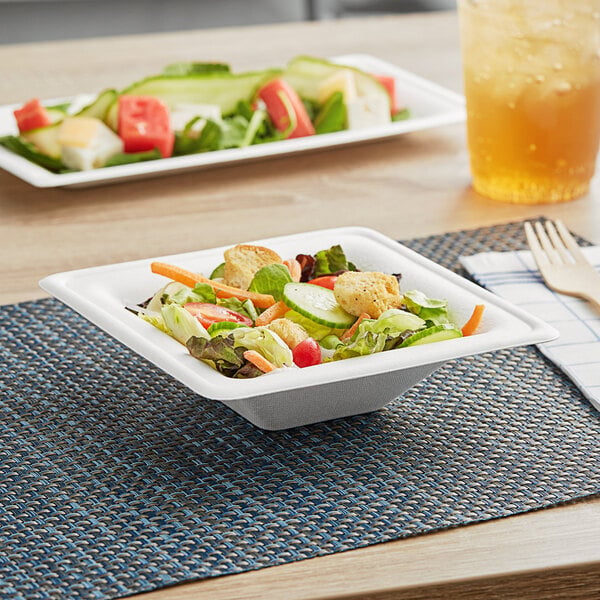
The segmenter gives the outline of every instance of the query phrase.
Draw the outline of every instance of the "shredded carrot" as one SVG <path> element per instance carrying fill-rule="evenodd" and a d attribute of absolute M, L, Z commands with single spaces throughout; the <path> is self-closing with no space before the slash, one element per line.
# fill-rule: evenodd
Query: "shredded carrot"
<path fill-rule="evenodd" d="M 283 261 L 283 263 L 288 269 L 290 273 L 293 282 L 300 282 L 302 274 L 302 269 L 300 263 L 295 259 L 288 259 Z"/>
<path fill-rule="evenodd" d="M 283 317 L 290 309 L 283 301 L 279 301 L 274 304 L 268 308 L 256 318 L 255 323 L 256 326 L 264 326 L 270 323 L 276 319 Z"/>
<path fill-rule="evenodd" d="M 243 354 L 244 358 L 254 365 L 260 370 L 265 373 L 267 373 L 276 369 L 276 366 L 268 360 L 255 350 L 246 350 Z"/>
<path fill-rule="evenodd" d="M 218 298 L 229 298 L 233 297 L 243 300 L 250 299 L 258 308 L 267 308 L 271 306 L 276 302 L 272 295 L 265 294 L 261 294 L 226 285 L 222 283 L 211 280 L 203 276 L 173 265 L 159 262 L 154 262 L 150 264 L 152 272 L 169 278 L 191 287 L 198 283 L 205 283 L 213 287 Z"/>
<path fill-rule="evenodd" d="M 483 313 L 486 305 L 476 305 L 471 316 L 462 328 L 462 332 L 463 336 L 467 336 L 472 335 L 476 331 L 478 327 L 481 322 Z"/>
<path fill-rule="evenodd" d="M 342 340 L 351 338 L 354 334 L 363 320 L 371 318 L 369 314 L 364 311 L 357 319 L 350 328 L 345 331 L 341 336 Z"/>

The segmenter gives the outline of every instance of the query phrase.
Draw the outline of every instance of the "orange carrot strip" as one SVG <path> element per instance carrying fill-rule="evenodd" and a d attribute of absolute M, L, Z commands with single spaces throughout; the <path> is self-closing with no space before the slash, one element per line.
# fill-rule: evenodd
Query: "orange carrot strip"
<path fill-rule="evenodd" d="M 471 316 L 461 329 L 463 336 L 468 336 L 473 334 L 476 330 L 481 322 L 483 313 L 486 305 L 476 305 Z"/>
<path fill-rule="evenodd" d="M 282 301 L 278 301 L 267 309 L 256 318 L 255 323 L 256 326 L 263 326 L 268 324 L 277 319 L 282 317 L 290 310 L 288 306 Z"/>
<path fill-rule="evenodd" d="M 283 263 L 288 269 L 290 273 L 293 282 L 299 282 L 301 278 L 302 273 L 302 269 L 300 263 L 295 259 L 288 259 L 283 261 Z"/>
<path fill-rule="evenodd" d="M 265 294 L 261 294 L 226 285 L 222 283 L 211 280 L 200 275 L 176 266 L 154 261 L 151 265 L 152 272 L 172 279 L 193 288 L 196 283 L 205 283 L 213 287 L 218 298 L 227 298 L 234 297 L 243 300 L 250 299 L 258 308 L 267 308 L 271 306 L 276 302 L 272 295 Z"/>
<path fill-rule="evenodd" d="M 342 334 L 340 339 L 345 340 L 343 339 L 348 339 L 352 337 L 358 328 L 361 322 L 365 319 L 369 319 L 371 318 L 369 314 L 364 311 L 353 324 L 353 325 Z"/>
<path fill-rule="evenodd" d="M 275 365 L 261 355 L 261 354 L 254 350 L 246 350 L 243 354 L 244 358 L 254 365 L 260 370 L 265 373 L 267 373 L 276 369 Z"/>

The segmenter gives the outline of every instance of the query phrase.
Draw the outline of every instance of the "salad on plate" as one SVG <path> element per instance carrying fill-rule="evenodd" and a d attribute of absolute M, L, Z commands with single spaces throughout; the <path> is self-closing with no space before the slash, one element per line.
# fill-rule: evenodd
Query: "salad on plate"
<path fill-rule="evenodd" d="M 0 145 L 53 173 L 83 171 L 131 163 L 254 145 L 294 138 L 382 126 L 394 121 L 410 118 L 410 111 L 399 101 L 395 78 L 309 56 L 297 56 L 284 67 L 237 73 L 224 63 L 181 62 L 169 65 L 159 74 L 136 81 L 122 90 L 106 89 L 83 106 L 78 100 L 49 104 L 33 98 L 13 111 L 18 134 L 0 137 Z"/>
<path fill-rule="evenodd" d="M 461 326 L 452 321 L 447 301 L 428 297 L 419 290 L 400 291 L 401 275 L 361 270 L 348 259 L 339 244 L 312 254 L 299 254 L 292 258 L 283 258 L 270 248 L 249 244 L 239 244 L 224 251 L 224 259 L 208 277 L 161 261 L 151 263 L 151 271 L 170 280 L 149 299 L 137 305 L 125 307 L 142 319 L 185 345 L 190 354 L 228 377 L 245 379 L 293 368 L 306 368 L 324 363 L 467 336 L 474 333 L 481 322 L 484 306 L 476 305 L 469 320 Z"/>

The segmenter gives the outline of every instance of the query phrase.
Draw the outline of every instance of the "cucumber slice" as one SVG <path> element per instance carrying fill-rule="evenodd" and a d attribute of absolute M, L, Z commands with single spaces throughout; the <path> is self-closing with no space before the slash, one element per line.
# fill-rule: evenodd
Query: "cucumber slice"
<path fill-rule="evenodd" d="M 251 101 L 258 88 L 267 81 L 277 76 L 282 72 L 278 69 L 265 69 L 267 70 L 236 74 L 218 71 L 185 75 L 162 75 L 150 77 L 137 82 L 122 90 L 120 94 L 143 95 L 153 96 L 160 99 L 170 107 L 180 103 L 211 104 L 220 106 L 223 116 L 235 113 L 238 102 L 243 101 Z M 105 121 L 113 130 L 117 131 L 118 121 L 118 98 L 110 106 L 106 114 Z"/>
<path fill-rule="evenodd" d="M 209 334 L 213 337 L 219 334 L 223 334 L 227 335 L 232 329 L 243 327 L 249 327 L 241 323 L 237 323 L 228 321 L 219 321 L 221 322 L 216 322 L 210 325 L 207 330 Z"/>
<path fill-rule="evenodd" d="M 59 160 L 61 156 L 61 148 L 58 142 L 58 135 L 60 126 L 60 122 L 47 126 L 27 131 L 22 133 L 20 137 L 33 144 L 41 152 L 46 155 Z"/>
<path fill-rule="evenodd" d="M 113 89 L 107 89 L 100 93 L 92 103 L 86 106 L 77 113 L 76 116 L 81 116 L 97 118 L 103 120 L 109 108 L 115 101 L 118 95 L 117 91 Z"/>
<path fill-rule="evenodd" d="M 299 95 L 312 101 L 317 101 L 319 87 L 324 80 L 336 73 L 347 71 L 353 73 L 358 95 L 368 97 L 379 97 L 390 105 L 390 98 L 385 88 L 375 77 L 357 68 L 338 64 L 322 59 L 309 56 L 298 56 L 289 62 L 283 74 L 284 79 L 297 91 Z"/>
<path fill-rule="evenodd" d="M 225 263 L 223 262 L 217 266 L 212 272 L 209 278 L 211 280 L 223 278 L 224 277 Z"/>
<path fill-rule="evenodd" d="M 452 339 L 462 337 L 461 331 L 454 326 L 449 324 L 440 324 L 418 331 L 405 340 L 400 346 L 400 348 L 405 347 L 425 344 Z"/>
<path fill-rule="evenodd" d="M 284 286 L 283 293 L 283 300 L 287 306 L 314 322 L 336 329 L 346 329 L 354 323 L 356 317 L 344 311 L 338 303 L 332 290 L 308 283 L 289 283 Z"/>

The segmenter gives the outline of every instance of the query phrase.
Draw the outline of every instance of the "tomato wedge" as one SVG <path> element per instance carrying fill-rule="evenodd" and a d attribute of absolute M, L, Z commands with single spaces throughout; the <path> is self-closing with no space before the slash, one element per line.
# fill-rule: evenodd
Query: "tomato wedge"
<path fill-rule="evenodd" d="M 307 111 L 295 90 L 284 79 L 274 79 L 262 87 L 258 92 L 258 96 L 264 103 L 269 116 L 278 130 L 284 132 L 291 131 L 286 135 L 287 139 L 315 135 L 315 130 Z"/>
<path fill-rule="evenodd" d="M 337 275 L 324 275 L 326 276 L 321 276 L 308 281 L 307 283 L 316 285 L 332 290 L 334 289 L 335 283 L 338 277 Z"/>
<path fill-rule="evenodd" d="M 14 110 L 14 115 L 20 132 L 24 132 L 51 125 L 51 120 L 46 109 L 41 103 L 39 99 L 35 98 L 26 103 L 19 109 Z"/>
<path fill-rule="evenodd" d="M 396 82 L 394 78 L 390 76 L 380 75 L 374 75 L 375 79 L 377 79 L 386 89 L 390 98 L 391 106 L 391 114 L 393 115 L 400 110 L 398 103 L 396 89 Z"/>
<path fill-rule="evenodd" d="M 214 323 L 219 322 L 226 321 L 243 324 L 251 327 L 253 324 L 251 319 L 237 312 L 224 307 L 208 303 L 187 303 L 183 307 L 198 319 L 203 326 L 207 328 Z"/>
<path fill-rule="evenodd" d="M 125 152 L 132 153 L 158 149 L 163 158 L 169 157 L 173 154 L 174 140 L 174 134 L 171 127 L 169 111 L 166 105 L 158 98 L 147 96 L 122 95 L 119 99 L 118 128 L 118 134 L 123 140 Z"/>

